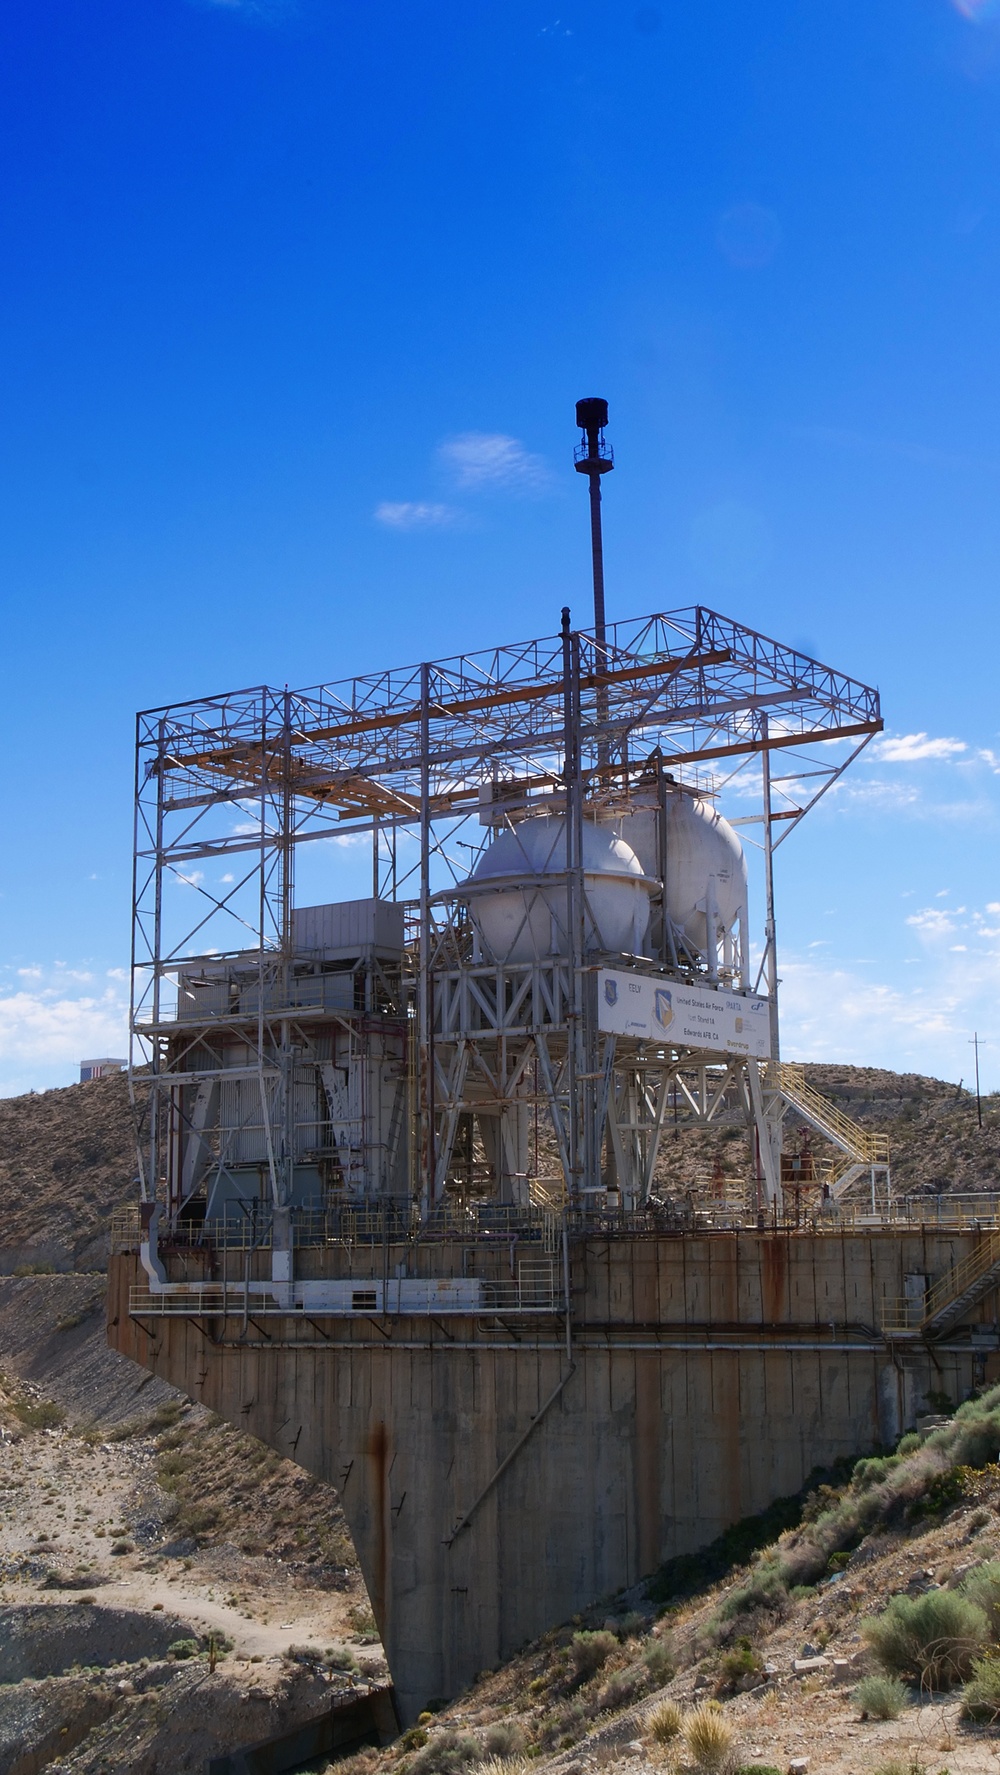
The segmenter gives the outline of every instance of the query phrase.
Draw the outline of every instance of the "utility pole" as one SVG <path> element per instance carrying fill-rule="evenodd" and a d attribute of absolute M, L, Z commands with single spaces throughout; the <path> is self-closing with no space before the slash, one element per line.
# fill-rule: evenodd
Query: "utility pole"
<path fill-rule="evenodd" d="M 979 1052 L 978 1041 L 978 1032 L 974 1032 L 974 1037 L 970 1045 L 974 1045 L 975 1063 L 975 1073 L 976 1095 L 978 1127 L 981 1131 L 983 1125 L 980 1086 Z"/>

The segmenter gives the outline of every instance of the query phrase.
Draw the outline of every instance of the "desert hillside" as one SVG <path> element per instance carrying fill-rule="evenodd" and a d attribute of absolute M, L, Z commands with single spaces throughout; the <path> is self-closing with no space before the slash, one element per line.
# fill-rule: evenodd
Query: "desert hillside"
<path fill-rule="evenodd" d="M 0 1275 L 25 1264 L 60 1270 L 101 1270 L 107 1263 L 110 1210 L 132 1198 L 136 1164 L 132 1117 L 125 1075 L 118 1074 L 79 1085 L 0 1100 Z"/>

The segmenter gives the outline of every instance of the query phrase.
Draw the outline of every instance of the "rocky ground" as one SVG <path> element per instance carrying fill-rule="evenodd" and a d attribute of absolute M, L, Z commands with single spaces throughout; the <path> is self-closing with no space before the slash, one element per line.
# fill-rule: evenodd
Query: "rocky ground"
<path fill-rule="evenodd" d="M 0 1385 L 0 1772 L 21 1775 L 40 1768 L 90 1775 L 126 1769 L 149 1775 L 204 1769 L 207 1755 L 270 1736 L 320 1711 L 333 1694 L 386 1679 L 367 1601 L 334 1497 L 299 1469 L 175 1397 L 110 1428 L 72 1418 L 36 1386 L 8 1377 Z"/>

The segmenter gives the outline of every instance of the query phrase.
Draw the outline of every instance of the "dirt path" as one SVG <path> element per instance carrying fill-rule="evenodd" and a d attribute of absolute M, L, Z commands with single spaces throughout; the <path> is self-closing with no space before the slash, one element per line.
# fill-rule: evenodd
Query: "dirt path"
<path fill-rule="evenodd" d="M 306 1583 L 300 1571 L 286 1576 L 281 1563 L 260 1555 L 251 1557 L 229 1544 L 201 1549 L 190 1543 L 171 1543 L 163 1512 L 170 1502 L 156 1485 L 153 1455 L 147 1441 L 94 1443 L 63 1427 L 30 1431 L 18 1440 L 0 1440 L 0 1602 L 7 1604 L 65 1600 L 84 1591 L 103 1605 L 179 1614 L 201 1630 L 218 1629 L 231 1638 L 238 1656 L 268 1659 L 282 1655 L 292 1643 L 330 1646 L 351 1640 L 358 1659 L 373 1666 L 379 1649 L 361 1645 L 348 1613 L 356 1601 L 352 1591 L 340 1593 Z"/>

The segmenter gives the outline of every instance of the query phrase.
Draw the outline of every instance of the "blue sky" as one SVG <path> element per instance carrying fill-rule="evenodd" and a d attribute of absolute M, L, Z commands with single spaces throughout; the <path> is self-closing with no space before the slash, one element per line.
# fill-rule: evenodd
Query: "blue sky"
<path fill-rule="evenodd" d="M 1000 620 L 1000 7 L 985 0 L 771 0 L 763 7 L 594 0 L 144 0 L 38 0 L 0 22 L 0 578 L 4 615 L 2 846 L 0 869 L 0 1092 L 70 1082 L 81 1054 L 120 1051 L 128 943 L 133 710 L 247 682 L 303 683 L 554 630 L 562 603 L 587 620 L 586 495 L 570 467 L 576 397 L 606 394 L 618 467 L 605 492 L 609 614 L 620 617 L 704 601 L 881 687 L 889 736 L 780 852 L 779 911 L 787 1052 L 969 1076 L 973 1028 L 985 1036 L 984 1079 L 1000 1086 L 1000 721 L 995 686 Z"/>

